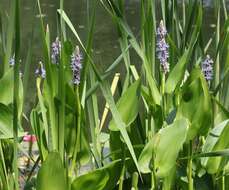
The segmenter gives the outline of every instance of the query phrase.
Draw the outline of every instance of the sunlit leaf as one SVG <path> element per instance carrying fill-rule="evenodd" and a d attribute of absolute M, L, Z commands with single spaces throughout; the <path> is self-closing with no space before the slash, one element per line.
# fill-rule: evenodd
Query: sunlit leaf
<path fill-rule="evenodd" d="M 68 189 L 67 186 L 65 172 L 59 153 L 53 152 L 48 155 L 46 160 L 43 163 L 38 173 L 37 180 L 37 184 L 36 189 L 39 190 L 64 190 Z"/>
<path fill-rule="evenodd" d="M 177 86 L 177 85 L 181 84 L 182 81 L 185 73 L 186 67 L 188 56 L 188 49 L 183 55 L 178 62 L 174 67 L 170 74 L 169 75 L 167 81 L 166 79 L 165 92 L 168 93 L 172 93 L 175 89 Z"/>
<path fill-rule="evenodd" d="M 74 190 L 90 190 L 94 189 L 99 190 L 106 190 L 113 189 L 117 183 L 121 173 L 122 163 L 119 159 L 119 161 L 112 162 L 112 163 L 104 167 L 91 172 L 87 174 L 81 176 L 75 179 L 72 184 L 71 189 Z"/>
<path fill-rule="evenodd" d="M 14 71 L 11 67 L 4 75 L 0 80 L 0 87 L 1 91 L 0 96 L 0 103 L 7 105 L 12 104 L 13 102 L 13 95 L 14 77 Z M 19 80 L 19 95 L 18 110 L 19 116 L 21 112 L 22 113 L 23 94 L 23 91 L 22 82 L 20 78 Z"/>
<path fill-rule="evenodd" d="M 186 140 L 188 141 L 194 138 L 197 134 L 202 135 L 206 134 L 211 126 L 212 118 L 212 106 L 211 99 L 209 94 L 208 87 L 207 83 L 200 69 L 196 68 L 194 68 L 189 77 L 182 88 L 180 98 L 181 96 L 180 104 L 178 107 L 177 114 L 177 118 L 183 117 L 188 118 L 191 124 L 188 131 L 187 138 Z"/>
<path fill-rule="evenodd" d="M 229 120 L 225 120 L 218 125 L 213 128 L 210 132 L 203 147 L 203 153 L 219 151 L 229 148 L 229 143 L 228 139 L 229 133 Z M 225 165 L 226 164 L 222 162 L 226 160 L 222 159 L 224 158 L 219 156 L 217 157 L 210 157 L 202 158 L 201 161 L 202 165 L 206 168 L 209 173 L 213 174 L 221 170 L 223 165 Z"/>
<path fill-rule="evenodd" d="M 13 115 L 12 108 L 8 107 L 5 105 L 0 103 L 0 139 L 4 139 L 13 138 Z M 18 136 L 23 136 L 25 133 L 24 134 L 18 125 Z"/>
<path fill-rule="evenodd" d="M 157 176 L 161 177 L 165 177 L 169 175 L 170 170 L 175 166 L 177 157 L 179 152 L 181 149 L 185 141 L 188 128 L 189 124 L 187 120 L 186 119 L 182 119 L 174 121 L 174 123 L 160 130 L 148 143 L 143 150 L 139 158 L 139 165 L 142 173 L 147 173 L 151 172 L 151 168 L 153 163 L 153 156 L 154 158 L 154 165 L 155 169 L 157 172 Z"/>
<path fill-rule="evenodd" d="M 140 80 L 137 81 L 131 85 L 121 97 L 118 101 L 116 105 L 119 112 L 121 116 L 124 123 L 128 126 L 134 121 L 138 113 L 139 109 L 140 88 Z M 116 126 L 114 120 L 111 120 L 109 127 L 109 129 L 113 131 L 117 131 L 119 130 Z"/>

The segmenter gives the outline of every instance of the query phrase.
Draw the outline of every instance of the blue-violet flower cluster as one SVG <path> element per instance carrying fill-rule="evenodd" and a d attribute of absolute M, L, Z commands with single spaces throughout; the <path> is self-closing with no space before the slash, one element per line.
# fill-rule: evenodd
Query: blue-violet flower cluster
<path fill-rule="evenodd" d="M 213 79 L 213 60 L 209 57 L 211 56 L 207 55 L 206 58 L 202 63 L 202 71 L 204 75 L 205 78 L 208 82 Z"/>
<path fill-rule="evenodd" d="M 169 65 L 168 61 L 169 55 L 169 51 L 168 53 L 169 46 L 166 42 L 165 38 L 167 34 L 167 31 L 163 23 L 163 21 L 161 21 L 156 33 L 157 35 L 157 41 L 156 48 L 157 56 L 160 62 L 162 70 L 165 74 L 169 72 Z"/>
<path fill-rule="evenodd" d="M 54 64 L 58 64 L 60 60 L 61 45 L 61 43 L 58 37 L 56 39 L 52 44 L 52 52 L 51 57 L 53 65 Z"/>
<path fill-rule="evenodd" d="M 80 72 L 82 68 L 81 59 L 82 61 L 82 56 L 80 52 L 79 47 L 77 46 L 74 53 L 72 54 L 71 59 L 71 67 L 73 75 L 72 83 L 75 85 L 79 85 L 80 83 Z"/>
<path fill-rule="evenodd" d="M 44 67 L 42 62 L 40 60 L 38 68 L 35 70 L 35 75 L 38 77 L 40 77 L 44 79 L 46 76 L 46 71 Z"/>

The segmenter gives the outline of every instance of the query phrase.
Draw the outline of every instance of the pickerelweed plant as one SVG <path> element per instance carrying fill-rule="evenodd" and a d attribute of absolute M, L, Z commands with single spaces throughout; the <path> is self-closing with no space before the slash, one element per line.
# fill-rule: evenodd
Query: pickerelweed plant
<path fill-rule="evenodd" d="M 39 24 L 42 55 L 38 64 L 33 62 L 33 30 L 29 39 L 28 50 L 25 60 L 21 55 L 21 45 L 20 0 L 10 2 L 11 7 L 8 19 L 2 19 L 7 15 L 0 11 L 0 156 L 0 189 L 7 190 L 31 189 L 42 190 L 88 190 L 139 189 L 163 190 L 180 189 L 184 190 L 205 189 L 215 189 L 224 190 L 229 189 L 229 165 L 228 161 L 229 151 L 229 89 L 229 55 L 229 24 L 225 0 L 214 1 L 215 23 L 210 39 L 206 39 L 206 32 L 204 16 L 205 10 L 201 0 L 185 1 L 153 1 L 139 0 L 141 21 L 137 32 L 133 32 L 126 17 L 125 0 L 103 0 L 95 1 L 87 0 L 86 38 L 83 42 L 77 30 L 64 10 L 64 0 L 60 0 L 59 8 L 57 12 L 57 31 L 51 31 L 43 19 L 40 1 L 36 0 L 36 9 L 39 14 Z M 112 20 L 116 29 L 121 53 L 104 72 L 95 61 L 94 40 L 96 24 L 96 11 L 98 6 L 102 7 Z M 27 100 L 29 75 L 33 63 L 36 70 L 31 72 L 35 77 L 35 98 L 33 107 L 26 113 L 25 108 Z M 34 155 L 29 145 L 29 155 L 24 149 L 23 139 L 27 139 L 27 132 L 36 139 L 38 155 Z M 20 154 L 24 154 L 29 160 L 28 173 L 21 171 L 18 161 Z M 124 74 L 117 69 L 123 64 Z M 98 94 L 103 95 L 104 99 L 98 98 Z M 29 126 L 29 130 L 24 128 L 25 123 Z M 56 35 L 56 39 L 52 40 L 50 36 Z M 23 70 L 23 78 L 18 74 Z M 114 78 L 111 84 L 109 78 Z"/>

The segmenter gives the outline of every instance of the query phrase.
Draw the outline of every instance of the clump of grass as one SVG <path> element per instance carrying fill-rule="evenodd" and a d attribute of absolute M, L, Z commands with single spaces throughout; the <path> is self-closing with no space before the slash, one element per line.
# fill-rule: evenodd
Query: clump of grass
<path fill-rule="evenodd" d="M 30 124 L 30 133 L 36 136 L 39 154 L 36 161 L 31 160 L 33 167 L 29 175 L 25 176 L 26 188 L 32 185 L 31 189 L 46 190 L 82 189 L 84 190 L 99 189 L 103 190 L 114 189 L 199 189 L 206 187 L 210 189 L 227 189 L 228 157 L 229 153 L 228 128 L 229 108 L 228 89 L 228 56 L 227 52 L 229 46 L 228 19 L 225 1 L 218 1 L 214 3 L 215 11 L 216 28 L 210 39 L 204 40 L 203 35 L 206 31 L 203 15 L 205 10 L 201 1 L 182 1 L 182 5 L 175 1 L 140 1 L 141 21 L 137 34 L 133 33 L 126 18 L 125 1 L 121 0 L 113 0 L 87 1 L 87 37 L 85 43 L 81 38 L 64 9 L 64 1 L 60 0 L 60 7 L 57 11 L 58 30 L 56 39 L 51 43 L 49 29 L 42 17 L 42 11 L 39 0 L 37 0 L 37 7 L 40 17 L 40 37 L 43 55 L 34 74 L 36 78 L 36 101 L 31 109 L 28 120 L 23 107 L 26 103 L 27 92 L 32 53 L 33 34 L 30 40 L 31 46 L 26 59 L 23 78 L 20 77 L 21 57 L 21 42 L 20 34 L 22 30 L 20 22 L 20 0 L 16 0 L 12 4 L 10 15 L 11 22 L 2 24 L 2 13 L 0 13 L 0 54 L 4 61 L 1 67 L 0 94 L 0 189 L 12 190 L 19 189 L 18 151 L 21 151 L 22 138 L 25 134 L 22 125 L 24 119 Z M 97 6 L 102 6 L 112 20 L 117 30 L 121 53 L 104 72 L 98 67 L 94 60 L 93 43 Z M 116 67 L 120 64 L 124 64 L 125 73 L 121 75 Z M 32 174 L 39 165 L 39 171 L 35 177 L 31 178 Z M 100 115 L 99 108 L 105 102 L 104 112 Z M 82 176 L 82 169 L 86 166 L 90 168 L 86 171 Z M 104 99 L 97 98 L 99 89 Z M 111 86 L 107 79 L 114 76 Z M 69 31 L 73 33 L 74 39 L 69 38 Z M 136 54 L 140 59 L 134 61 Z M 10 59 L 14 51 L 14 60 Z M 162 8 L 159 14 L 157 7 Z M 109 111 L 111 115 L 107 117 Z"/>

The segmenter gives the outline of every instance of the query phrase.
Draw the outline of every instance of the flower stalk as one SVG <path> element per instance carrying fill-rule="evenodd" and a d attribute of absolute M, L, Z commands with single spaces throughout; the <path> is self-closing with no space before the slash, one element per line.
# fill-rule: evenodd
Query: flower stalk
<path fill-rule="evenodd" d="M 213 60 L 209 57 L 211 56 L 207 55 L 206 58 L 202 63 L 202 71 L 206 80 L 208 83 L 209 85 L 210 83 L 210 82 L 213 78 L 214 74 L 213 73 Z"/>
<path fill-rule="evenodd" d="M 163 73 L 166 74 L 170 71 L 170 67 L 168 62 L 169 54 L 169 50 L 168 52 L 169 46 L 166 41 L 167 30 L 166 29 L 164 25 L 163 21 L 161 21 L 156 33 L 157 35 L 157 43 L 156 45 L 157 57 L 160 63 L 161 67 Z"/>
<path fill-rule="evenodd" d="M 71 59 L 71 67 L 73 75 L 72 83 L 75 85 L 79 85 L 80 83 L 80 72 L 82 68 L 81 59 L 82 61 L 82 56 L 81 54 L 78 46 L 76 46 L 75 52 L 72 54 Z"/>
<path fill-rule="evenodd" d="M 157 56 L 161 66 L 162 74 L 161 84 L 162 102 L 163 112 L 165 116 L 166 109 L 165 107 L 166 105 L 166 98 L 164 94 L 165 92 L 165 77 L 168 72 L 169 74 L 170 69 L 169 62 L 168 64 L 169 52 L 169 46 L 166 41 L 167 30 L 166 29 L 164 25 L 163 21 L 161 21 L 158 28 L 157 29 L 157 33 L 156 31 L 157 37 L 157 46 L 156 50 L 157 52 Z"/>
<path fill-rule="evenodd" d="M 58 37 L 56 39 L 52 44 L 52 52 L 51 57 L 53 65 L 54 64 L 58 64 L 60 60 L 61 47 L 61 43 Z"/>
<path fill-rule="evenodd" d="M 189 142 L 188 153 L 189 157 L 188 162 L 188 166 L 187 170 L 188 174 L 188 190 L 193 190 L 193 185 L 192 170 L 192 153 L 193 155 L 192 146 L 192 141 Z"/>

